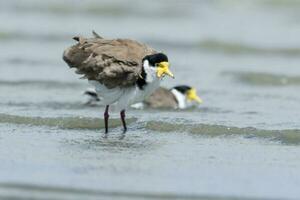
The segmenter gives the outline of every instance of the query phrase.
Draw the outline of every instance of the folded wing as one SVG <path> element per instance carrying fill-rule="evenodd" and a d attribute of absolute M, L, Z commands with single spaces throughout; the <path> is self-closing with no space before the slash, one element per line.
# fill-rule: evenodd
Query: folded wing
<path fill-rule="evenodd" d="M 177 108 L 178 103 L 171 91 L 165 88 L 161 87 L 160 87 L 154 91 L 144 102 L 147 105 L 152 108 Z"/>
<path fill-rule="evenodd" d="M 136 41 L 127 39 L 120 39 L 110 40 L 101 38 L 98 34 L 93 38 L 73 37 L 78 43 L 65 50 L 63 56 L 64 61 L 72 68 L 76 68 L 76 73 L 84 75 L 83 77 L 91 80 L 95 80 L 103 84 L 108 88 L 121 87 L 128 87 L 134 85 L 141 71 L 142 64 L 142 60 L 146 55 L 150 55 L 156 53 L 156 51 L 149 47 Z"/>

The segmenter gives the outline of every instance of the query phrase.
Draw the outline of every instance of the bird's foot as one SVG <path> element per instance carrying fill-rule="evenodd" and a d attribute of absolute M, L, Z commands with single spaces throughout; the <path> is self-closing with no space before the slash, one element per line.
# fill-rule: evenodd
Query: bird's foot
<path fill-rule="evenodd" d="M 108 137 L 108 133 L 104 133 L 102 136 L 102 138 L 107 139 Z"/>
<path fill-rule="evenodd" d="M 124 128 L 122 134 L 121 132 L 121 136 L 118 138 L 121 140 L 125 138 L 127 130 L 127 128 Z"/>

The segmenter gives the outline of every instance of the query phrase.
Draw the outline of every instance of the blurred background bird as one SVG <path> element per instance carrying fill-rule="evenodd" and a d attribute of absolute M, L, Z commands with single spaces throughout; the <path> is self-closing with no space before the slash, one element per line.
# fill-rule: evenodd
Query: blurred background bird
<path fill-rule="evenodd" d="M 204 102 L 198 95 L 196 89 L 187 85 L 179 85 L 168 89 L 164 87 L 160 87 L 153 92 L 150 96 L 143 101 L 138 103 L 132 104 L 131 107 L 139 109 L 148 108 L 152 108 L 157 109 L 161 108 L 166 109 L 184 109 L 199 105 Z M 101 104 L 101 96 L 98 96 L 94 88 L 87 88 L 84 93 L 85 101 L 85 105 L 95 106 Z"/>

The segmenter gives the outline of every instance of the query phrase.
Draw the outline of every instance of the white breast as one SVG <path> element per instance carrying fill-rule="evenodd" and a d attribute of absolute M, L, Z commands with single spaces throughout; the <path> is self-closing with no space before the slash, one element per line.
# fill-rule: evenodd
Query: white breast
<path fill-rule="evenodd" d="M 101 104 L 106 105 L 110 105 L 116 102 L 122 96 L 124 91 L 122 89 L 118 88 L 108 89 L 105 85 L 98 83 L 100 82 L 94 81 L 89 81 L 90 84 L 94 86 L 97 94 L 102 97 L 102 99 Z"/>
<path fill-rule="evenodd" d="M 96 81 L 89 81 L 89 83 L 96 87 L 95 88 L 95 89 L 98 95 L 102 97 L 101 104 L 104 105 L 110 105 L 116 103 L 116 105 L 117 109 L 122 110 L 127 108 L 128 106 L 138 102 L 141 102 L 147 97 L 156 89 L 159 87 L 160 81 L 159 79 L 155 78 L 152 82 L 147 84 L 142 90 L 137 87 L 139 86 L 135 86 L 126 88 L 122 88 L 118 87 L 118 88 L 109 89 L 104 85 Z"/>

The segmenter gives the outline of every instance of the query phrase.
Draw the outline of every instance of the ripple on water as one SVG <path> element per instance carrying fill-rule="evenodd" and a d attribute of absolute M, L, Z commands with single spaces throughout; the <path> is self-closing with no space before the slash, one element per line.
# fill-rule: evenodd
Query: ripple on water
<path fill-rule="evenodd" d="M 61 128 L 68 129 L 95 129 L 104 128 L 104 121 L 98 118 L 78 117 L 51 117 L 53 118 L 47 117 L 35 117 L 21 116 L 4 114 L 0 114 L 0 123 L 22 124 L 26 125 L 41 126 L 48 126 Z M 119 119 L 110 119 L 109 124 L 110 127 L 116 127 L 121 125 L 121 123 Z M 133 122 L 137 120 L 134 118 L 128 118 L 127 121 L 128 125 L 129 124 Z"/>
<path fill-rule="evenodd" d="M 48 88 L 81 88 L 85 85 L 80 83 L 74 82 L 63 82 L 47 80 L 21 80 L 17 81 L 5 80 L 0 80 L 0 86 L 11 87 L 29 87 Z"/>
<path fill-rule="evenodd" d="M 196 199 L 201 200 L 226 200 L 230 199 L 241 200 L 257 200 L 257 198 L 251 198 L 223 196 L 206 195 L 188 194 L 171 193 L 159 192 L 155 193 L 143 192 L 119 191 L 118 190 L 112 191 L 102 190 L 100 189 L 96 190 L 65 187 L 60 187 L 37 185 L 32 184 L 12 183 L 0 183 L 0 191 L 4 191 L 0 195 L 0 199 L 32 199 L 32 193 L 36 199 L 86 199 L 112 199 L 110 200 L 119 199 L 154 199 L 158 200 L 169 199 L 181 199 L 192 200 Z"/>
<path fill-rule="evenodd" d="M 283 144 L 292 145 L 300 145 L 300 130 L 296 129 L 276 130 L 270 130 L 258 129 L 251 127 L 241 128 L 228 126 L 208 124 L 189 124 L 173 123 L 153 121 L 146 122 L 146 128 L 150 130 L 161 132 L 186 132 L 203 136 L 213 137 L 228 136 L 242 136 L 246 138 L 252 138 L 265 139 L 273 141 L 277 141 Z"/>
<path fill-rule="evenodd" d="M 251 85 L 258 86 L 287 86 L 296 85 L 296 86 L 300 85 L 300 76 L 293 76 L 274 74 L 270 73 L 258 72 L 241 72 L 231 71 L 227 71 L 222 73 L 222 74 L 231 76 L 240 82 Z"/>
<path fill-rule="evenodd" d="M 157 40 L 150 39 L 148 42 L 155 45 L 165 47 L 172 49 L 177 48 L 175 49 L 196 50 L 210 52 L 226 54 L 243 55 L 268 56 L 272 56 L 274 55 L 279 56 L 283 56 L 292 57 L 300 55 L 300 48 L 294 47 L 269 47 L 259 46 L 254 44 L 250 44 L 242 43 L 234 41 L 221 40 L 214 38 L 206 38 L 196 41 L 191 42 L 185 41 L 179 41 Z"/>
<path fill-rule="evenodd" d="M 272 141 L 277 141 L 283 144 L 292 145 L 300 145 L 300 130 L 296 129 L 274 130 L 269 130 L 259 129 L 251 127 L 241 128 L 229 126 L 208 124 L 195 124 L 170 122 L 154 121 L 148 121 L 144 123 L 140 122 L 137 122 L 142 125 L 147 130 L 159 132 L 185 132 L 201 136 L 212 137 L 237 136 L 241 136 L 247 138 L 251 138 L 266 139 Z M 65 129 L 95 129 L 104 128 L 104 124 L 102 120 L 98 118 L 78 117 L 52 117 L 54 118 L 30 117 L 20 116 L 4 114 L 0 114 L 0 123 L 20 124 L 38 126 L 52 126 Z M 122 125 L 119 119 L 110 119 L 110 127 L 117 127 Z M 128 118 L 127 120 L 128 124 L 138 121 L 136 118 Z"/>

